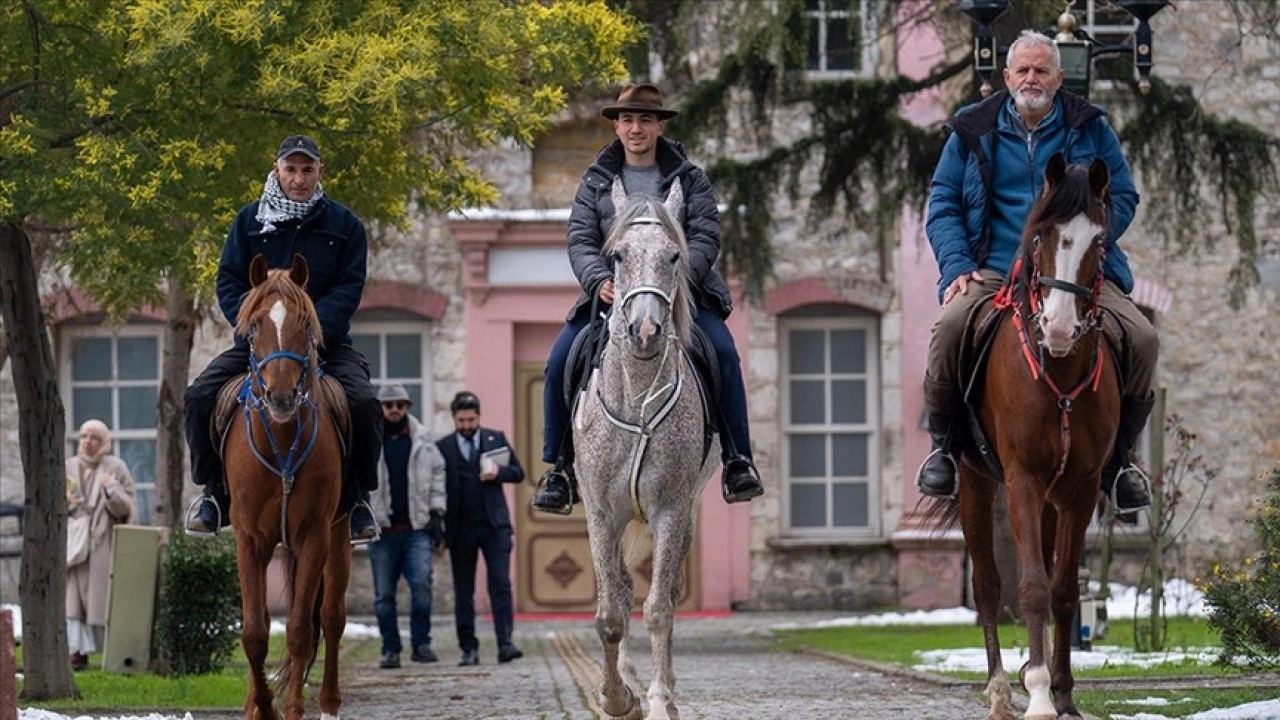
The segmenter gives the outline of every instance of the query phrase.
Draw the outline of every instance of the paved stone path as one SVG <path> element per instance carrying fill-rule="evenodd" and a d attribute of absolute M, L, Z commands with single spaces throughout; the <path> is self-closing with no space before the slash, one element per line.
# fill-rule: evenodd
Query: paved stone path
<path fill-rule="evenodd" d="M 753 613 L 713 619 L 677 619 L 676 628 L 677 699 L 683 719 L 820 720 L 851 718 L 946 720 L 982 717 L 985 713 L 983 698 L 973 685 L 944 685 L 905 675 L 861 668 L 813 654 L 776 651 L 768 627 L 797 616 Z M 447 720 L 594 720 L 599 717 L 594 699 L 600 671 L 600 648 L 591 621 L 517 622 L 517 640 L 526 657 L 508 664 L 498 665 L 492 635 L 481 637 L 481 666 L 458 668 L 458 653 L 448 619 L 437 618 L 434 644 L 442 662 L 426 665 L 409 662 L 406 652 L 399 670 L 378 670 L 376 660 L 345 664 L 343 717 L 365 720 L 428 718 Z M 632 622 L 634 654 L 642 683 L 649 674 L 648 645 L 642 621 Z M 221 712 L 193 712 L 195 720 L 232 720 L 238 716 Z"/>

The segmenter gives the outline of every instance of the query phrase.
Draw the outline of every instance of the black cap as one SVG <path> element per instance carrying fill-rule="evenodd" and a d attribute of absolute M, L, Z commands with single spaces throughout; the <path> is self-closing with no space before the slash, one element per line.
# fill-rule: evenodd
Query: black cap
<path fill-rule="evenodd" d="M 277 160 L 294 153 L 302 153 L 317 161 L 321 160 L 319 148 L 313 139 L 305 135 L 297 134 L 299 135 L 292 135 L 284 139 L 280 145 L 277 154 Z"/>

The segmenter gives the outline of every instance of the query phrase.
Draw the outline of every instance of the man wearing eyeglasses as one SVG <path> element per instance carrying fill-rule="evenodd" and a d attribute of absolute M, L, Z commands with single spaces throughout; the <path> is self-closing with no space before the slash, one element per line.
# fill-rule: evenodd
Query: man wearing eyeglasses
<path fill-rule="evenodd" d="M 369 554 L 374 583 L 375 611 L 382 640 L 380 669 L 400 668 L 401 639 L 399 631 L 396 598 L 399 578 L 403 576 L 410 589 L 411 599 L 410 622 L 411 658 L 414 662 L 431 663 L 439 660 L 431 645 L 431 623 L 433 576 L 433 553 L 444 549 L 444 515 L 446 507 L 445 462 L 431 437 L 429 429 L 410 413 L 413 403 L 403 384 L 394 383 L 383 386 L 378 395 L 384 417 L 382 457 L 378 469 L 378 488 L 371 498 L 373 514 L 381 528 L 380 538 L 369 545 Z"/>

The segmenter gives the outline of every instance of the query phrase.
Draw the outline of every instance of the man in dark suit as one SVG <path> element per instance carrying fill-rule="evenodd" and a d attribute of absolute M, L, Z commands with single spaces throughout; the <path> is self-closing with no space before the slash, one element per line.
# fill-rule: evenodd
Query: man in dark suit
<path fill-rule="evenodd" d="M 513 531 L 503 487 L 503 483 L 521 483 L 526 475 L 514 451 L 501 431 L 480 426 L 480 401 L 474 393 L 462 391 L 455 396 L 450 407 L 456 431 L 438 440 L 437 445 L 446 462 L 446 538 L 450 554 L 455 594 L 455 616 L 457 637 L 462 654 L 460 665 L 478 665 L 478 641 L 475 634 L 474 590 L 478 555 L 483 552 L 487 569 L 488 590 L 498 644 L 498 662 L 505 663 L 523 657 L 522 651 L 512 643 L 514 613 L 509 567 L 513 541 Z"/>

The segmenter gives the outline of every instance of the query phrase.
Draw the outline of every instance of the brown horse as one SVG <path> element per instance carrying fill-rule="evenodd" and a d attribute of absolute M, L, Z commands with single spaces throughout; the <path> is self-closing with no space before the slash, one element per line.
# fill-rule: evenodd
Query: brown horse
<path fill-rule="evenodd" d="M 285 720 L 299 720 L 304 716 L 303 685 L 316 657 L 322 629 L 326 650 L 319 700 L 323 720 L 337 720 L 341 699 L 338 681 L 338 647 L 346 624 L 345 595 L 351 569 L 351 554 L 345 520 L 338 512 L 342 477 L 341 435 L 332 411 L 343 399 L 320 381 L 317 360 L 320 327 L 314 306 L 304 290 L 308 274 L 306 260 L 296 254 L 289 270 L 269 270 L 263 255 L 256 256 L 250 266 L 251 289 L 244 298 L 236 331 L 250 342 L 250 373 L 239 394 L 240 408 L 232 416 L 223 452 L 232 504 L 230 512 L 236 538 L 243 613 L 242 644 L 250 665 L 251 678 L 246 704 L 246 720 L 278 720 L 272 701 L 276 691 L 285 696 Z M 263 670 L 268 648 L 270 618 L 266 601 L 266 568 L 278 544 L 288 549 L 289 614 L 286 633 L 286 654 L 272 688 Z"/>
<path fill-rule="evenodd" d="M 1079 602 L 1078 563 L 1099 490 L 1101 472 L 1114 447 L 1119 418 L 1120 394 L 1116 372 L 1101 328 L 1099 304 L 1106 237 L 1109 174 L 1103 161 L 1070 166 L 1057 154 L 1047 166 L 1044 191 L 1030 212 L 1014 267 L 995 302 L 1002 311 L 986 368 L 976 416 L 982 434 L 1002 465 L 1008 508 L 1021 574 L 1018 593 L 1021 616 L 1027 627 L 1029 658 L 1019 675 L 1030 697 L 1026 718 L 1038 720 L 1078 715 L 1072 696 L 1074 682 L 1070 665 L 1072 621 Z M 989 719 L 1013 718 L 1010 686 L 1002 663 L 997 632 L 1000 580 L 993 551 L 993 508 L 1000 478 L 972 446 L 963 456 L 958 504 L 947 509 L 953 517 L 957 510 L 973 566 L 973 589 L 988 658 Z M 1049 622 L 1054 624 L 1051 655 L 1047 648 Z"/>

